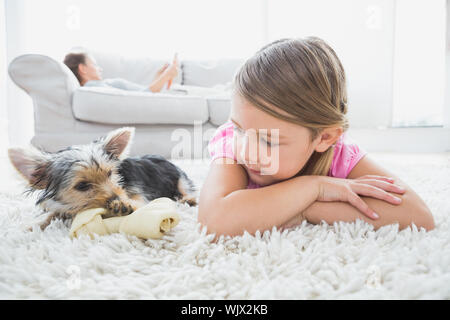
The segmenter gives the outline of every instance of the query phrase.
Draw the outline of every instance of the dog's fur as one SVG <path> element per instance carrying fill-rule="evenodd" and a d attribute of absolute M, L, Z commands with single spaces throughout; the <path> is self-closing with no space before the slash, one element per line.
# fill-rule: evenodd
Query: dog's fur
<path fill-rule="evenodd" d="M 146 155 L 142 157 L 127 158 L 134 132 L 134 128 L 125 127 L 111 132 L 106 136 L 86 145 L 73 146 L 54 153 L 47 152 L 32 148 L 28 149 L 12 148 L 8 150 L 9 157 L 13 165 L 28 182 L 30 187 L 29 192 L 40 191 L 37 202 L 48 214 L 44 221 L 40 225 L 43 230 L 51 222 L 54 217 L 71 218 L 79 212 L 87 209 L 100 207 L 108 210 L 104 217 L 127 215 L 156 198 L 165 197 L 187 203 L 192 206 L 196 204 L 196 190 L 194 184 L 181 169 L 159 155 Z"/>

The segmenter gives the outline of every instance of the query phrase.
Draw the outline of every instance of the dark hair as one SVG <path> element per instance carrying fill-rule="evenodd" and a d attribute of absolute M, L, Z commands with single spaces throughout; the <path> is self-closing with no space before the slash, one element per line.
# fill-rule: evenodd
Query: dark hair
<path fill-rule="evenodd" d="M 72 71 L 80 83 L 81 84 L 82 83 L 82 79 L 79 73 L 79 68 L 77 67 L 81 64 L 86 64 L 87 57 L 87 53 L 69 53 L 65 56 L 64 60 L 64 64 L 66 64 L 68 68 Z"/>

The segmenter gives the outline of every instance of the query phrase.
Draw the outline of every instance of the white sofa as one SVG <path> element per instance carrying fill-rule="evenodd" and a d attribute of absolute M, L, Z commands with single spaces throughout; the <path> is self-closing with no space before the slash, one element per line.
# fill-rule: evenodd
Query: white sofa
<path fill-rule="evenodd" d="M 63 63 L 48 56 L 37 54 L 27 54 L 16 57 L 9 65 L 9 74 L 14 83 L 27 92 L 33 100 L 35 125 L 35 131 L 31 144 L 48 151 L 56 151 L 71 145 L 87 143 L 113 129 L 124 126 L 132 126 L 136 128 L 136 134 L 131 150 L 131 155 L 148 154 L 159 154 L 166 157 L 191 158 L 204 156 L 208 139 L 215 128 L 227 120 L 230 107 L 230 91 L 208 91 L 203 94 L 176 94 L 169 91 L 160 93 L 130 91 L 108 88 L 81 87 L 75 76 Z M 217 87 L 231 82 L 235 73 L 243 61 L 239 60 L 226 59 L 214 61 L 181 61 L 181 70 L 174 82 L 174 87 L 183 86 Z M 132 58 L 96 52 L 94 56 L 103 70 L 103 78 L 123 78 L 144 85 L 151 83 L 157 71 L 165 62 L 147 58 Z M 195 130 L 197 147 L 191 140 L 191 147 L 175 154 L 172 151 L 181 145 L 180 135 L 194 137 Z M 201 125 L 201 136 L 194 124 Z M 174 134 L 175 129 L 183 129 Z"/>

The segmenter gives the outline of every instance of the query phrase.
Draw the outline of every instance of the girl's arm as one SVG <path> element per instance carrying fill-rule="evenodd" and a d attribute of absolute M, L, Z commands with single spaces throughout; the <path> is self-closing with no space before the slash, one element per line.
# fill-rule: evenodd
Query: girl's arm
<path fill-rule="evenodd" d="M 315 202 L 303 212 L 298 221 L 293 221 L 289 226 L 299 224 L 303 218 L 312 223 L 319 223 L 323 220 L 330 224 L 336 221 L 354 221 L 358 219 L 364 220 L 373 225 L 377 229 L 382 226 L 395 223 L 399 223 L 399 228 L 402 229 L 407 227 L 414 223 L 418 228 L 422 227 L 428 230 L 432 230 L 435 226 L 433 217 L 431 211 L 421 198 L 405 183 L 399 178 L 387 170 L 376 164 L 368 155 L 361 159 L 348 175 L 347 179 L 356 179 L 365 175 L 374 175 L 392 177 L 395 184 L 402 187 L 406 190 L 403 194 L 391 193 L 397 197 L 401 198 L 402 202 L 398 205 L 394 205 L 382 200 L 369 197 L 361 197 L 373 210 L 379 214 L 380 218 L 376 220 L 369 219 L 354 207 L 347 203 L 343 202 Z"/>
<path fill-rule="evenodd" d="M 200 193 L 198 219 L 201 224 L 207 226 L 209 233 L 216 233 L 216 237 L 223 235 L 233 236 L 242 234 L 245 230 L 253 235 L 258 230 L 262 231 L 270 229 L 274 226 L 280 226 L 302 212 L 317 199 L 319 191 L 316 176 L 305 176 L 297 177 L 265 187 L 256 189 L 246 189 L 248 183 L 246 171 L 234 160 L 227 158 L 228 164 L 224 164 L 225 158 L 218 158 L 211 163 L 210 170 Z"/>

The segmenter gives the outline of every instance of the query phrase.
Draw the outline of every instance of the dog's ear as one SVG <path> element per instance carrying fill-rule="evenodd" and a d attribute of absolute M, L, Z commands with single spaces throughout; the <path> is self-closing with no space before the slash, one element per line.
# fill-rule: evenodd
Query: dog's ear
<path fill-rule="evenodd" d="M 9 148 L 8 151 L 8 155 L 11 162 L 16 169 L 28 182 L 31 187 L 35 189 L 42 189 L 46 188 L 48 180 L 47 169 L 48 169 L 49 161 L 48 157 L 45 156 L 45 154 L 36 149 L 32 148 L 28 150 L 20 148 Z"/>
<path fill-rule="evenodd" d="M 103 148 L 107 154 L 111 155 L 119 159 L 123 159 L 127 157 L 129 153 L 131 145 L 132 140 L 134 136 L 135 128 L 133 127 L 125 127 L 118 129 L 111 132 L 106 136 L 102 143 L 103 144 Z"/>

